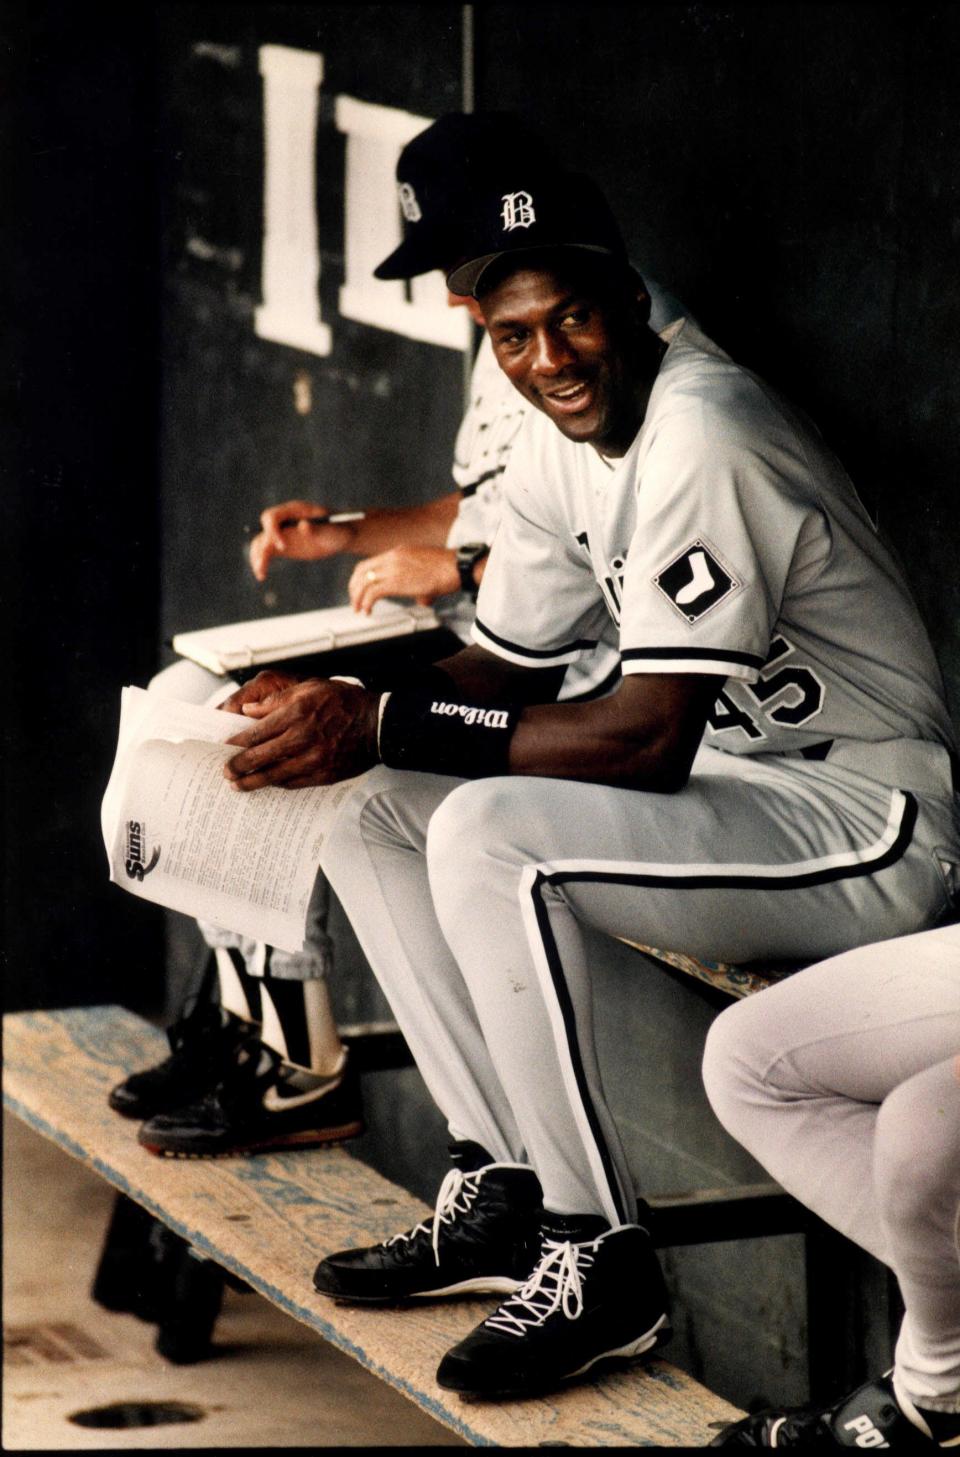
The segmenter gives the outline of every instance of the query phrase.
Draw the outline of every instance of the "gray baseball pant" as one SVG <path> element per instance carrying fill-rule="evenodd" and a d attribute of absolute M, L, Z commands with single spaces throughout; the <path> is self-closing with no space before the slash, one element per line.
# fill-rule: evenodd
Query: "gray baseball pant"
<path fill-rule="evenodd" d="M 895 1271 L 907 1309 L 896 1348 L 894 1380 L 915 1404 L 934 1410 L 960 1412 L 960 926 L 956 925 L 854 949 L 809 969 L 723 1012 L 713 1025 L 707 1043 L 703 1073 L 709 1098 L 721 1122 L 790 1193 Z"/>
<path fill-rule="evenodd" d="M 337 892 L 433 1096 L 455 1137 L 476 1140 L 497 1160 L 529 1160 L 542 1180 L 547 1208 L 564 1213 L 600 1213 L 617 1225 L 636 1217 L 632 1177 L 604 1097 L 593 1037 L 590 976 L 580 922 L 648 944 L 734 961 L 769 955 L 809 957 L 829 955 L 860 939 L 905 933 L 939 916 L 946 890 L 935 847 L 960 861 L 953 805 L 891 790 L 850 772 L 783 756 L 745 761 L 702 748 L 689 784 L 675 796 L 520 776 L 471 781 L 379 768 L 358 779 L 326 844 L 321 867 Z"/>

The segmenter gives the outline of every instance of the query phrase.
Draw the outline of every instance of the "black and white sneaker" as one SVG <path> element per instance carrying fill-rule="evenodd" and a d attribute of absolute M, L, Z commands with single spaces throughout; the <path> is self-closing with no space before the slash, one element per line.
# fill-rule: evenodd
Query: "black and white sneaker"
<path fill-rule="evenodd" d="M 863 1448 L 889 1448 L 909 1452 L 931 1451 L 937 1447 L 960 1446 L 960 1415 L 920 1411 L 914 1406 L 909 1417 L 895 1394 L 890 1374 L 872 1380 L 832 1406 L 770 1409 L 754 1414 L 727 1427 L 708 1445 L 712 1447 L 773 1448 L 801 1447 L 810 1449 Z"/>
<path fill-rule="evenodd" d="M 665 1343 L 671 1334 L 663 1277 L 647 1231 L 636 1224 L 613 1229 L 599 1216 L 562 1216 L 548 1213 L 543 1220 L 540 1259 L 522 1287 L 443 1358 L 436 1377 L 440 1386 L 471 1398 L 517 1398 L 543 1393 L 609 1359 L 636 1359 Z"/>
<path fill-rule="evenodd" d="M 253 1036 L 241 1048 L 218 1085 L 190 1104 L 152 1117 L 139 1130 L 138 1141 L 153 1153 L 184 1157 L 206 1157 L 308 1147 L 347 1140 L 363 1132 L 359 1082 L 347 1056 L 341 1073 L 323 1078 L 286 1065 L 275 1051 Z"/>
<path fill-rule="evenodd" d="M 133 1074 L 113 1088 L 108 1096 L 109 1107 L 123 1116 L 141 1120 L 182 1107 L 216 1086 L 234 1060 L 241 1044 L 258 1030 L 253 1024 L 243 1021 L 219 1006 L 207 1004 L 177 1020 L 167 1031 L 171 1054 L 157 1065 Z"/>
<path fill-rule="evenodd" d="M 537 1249 L 543 1195 L 534 1171 L 523 1165 L 492 1162 L 486 1152 L 470 1142 L 451 1146 L 454 1164 L 441 1185 L 433 1218 L 378 1245 L 334 1253 L 319 1264 L 314 1275 L 314 1288 L 341 1303 L 387 1305 L 411 1300 L 514 1291 L 522 1283 Z"/>

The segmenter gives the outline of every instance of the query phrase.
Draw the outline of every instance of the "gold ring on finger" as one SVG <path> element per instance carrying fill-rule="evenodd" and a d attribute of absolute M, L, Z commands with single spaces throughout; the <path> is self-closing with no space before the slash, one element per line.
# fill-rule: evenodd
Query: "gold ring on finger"
<path fill-rule="evenodd" d="M 376 583 L 379 579 L 379 575 L 374 569 L 368 569 L 365 574 L 365 581 L 369 584 Z"/>

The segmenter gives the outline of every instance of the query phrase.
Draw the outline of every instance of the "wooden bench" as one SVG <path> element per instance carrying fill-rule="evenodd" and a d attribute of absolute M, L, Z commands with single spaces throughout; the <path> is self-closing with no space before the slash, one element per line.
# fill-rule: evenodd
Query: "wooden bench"
<path fill-rule="evenodd" d="M 107 1105 L 108 1090 L 125 1075 L 157 1062 L 167 1051 L 164 1034 L 124 1009 L 112 1006 L 8 1015 L 4 1020 L 4 1102 L 15 1115 L 88 1166 L 208 1259 L 338 1346 L 473 1445 L 705 1446 L 720 1425 L 740 1415 L 735 1408 L 663 1360 L 612 1371 L 544 1398 L 508 1403 L 466 1403 L 436 1386 L 435 1371 L 442 1354 L 489 1311 L 491 1302 L 434 1303 L 389 1312 L 336 1305 L 313 1292 L 311 1277 L 315 1262 L 334 1249 L 374 1242 L 431 1214 L 426 1206 L 340 1148 L 222 1160 L 166 1160 L 151 1155 L 137 1143 L 136 1126 L 114 1115 Z"/>

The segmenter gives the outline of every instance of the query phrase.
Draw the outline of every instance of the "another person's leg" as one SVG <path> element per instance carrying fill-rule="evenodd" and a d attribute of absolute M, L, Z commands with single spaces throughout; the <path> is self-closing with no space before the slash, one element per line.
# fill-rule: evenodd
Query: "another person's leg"
<path fill-rule="evenodd" d="M 722 1123 L 789 1191 L 836 1228 L 891 1266 L 898 1278 L 906 1307 L 893 1376 L 871 1382 L 827 1412 L 773 1410 L 738 1424 L 717 1441 L 719 1445 L 800 1445 L 818 1435 L 830 1445 L 899 1445 L 960 1439 L 960 1253 L 956 1242 L 960 1209 L 960 1085 L 955 1054 L 960 1046 L 960 927 L 953 926 L 862 947 L 822 963 L 720 1015 L 708 1039 L 704 1068 L 707 1092 Z"/>
<path fill-rule="evenodd" d="M 875 1140 L 874 1177 L 891 1266 L 897 1275 L 906 1310 L 896 1349 L 893 1386 L 902 1407 L 919 1409 L 925 1422 L 937 1433 L 960 1439 L 960 1154 L 960 1056 L 952 1056 L 903 1083 L 886 1098 L 879 1112 Z M 960 1047 L 960 972 L 955 993 L 958 1006 L 954 1047 Z"/>
<path fill-rule="evenodd" d="M 220 1075 L 197 1096 L 149 1117 L 139 1132 L 139 1141 L 154 1153 L 212 1155 L 312 1146 L 357 1136 L 363 1129 L 359 1081 L 340 1038 L 330 998 L 327 980 L 332 966 L 332 947 L 328 933 L 329 884 L 318 874 L 308 913 L 305 942 L 301 952 L 289 953 L 206 927 L 208 941 L 225 940 L 216 950 L 220 972 L 221 1017 L 247 1030 Z M 256 1025 L 241 1023 L 244 1005 L 256 1014 Z"/>

